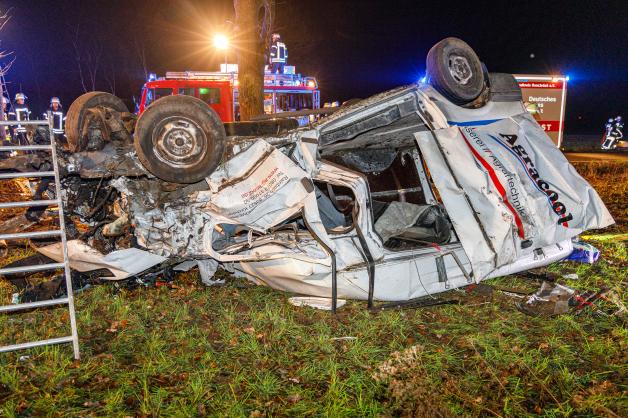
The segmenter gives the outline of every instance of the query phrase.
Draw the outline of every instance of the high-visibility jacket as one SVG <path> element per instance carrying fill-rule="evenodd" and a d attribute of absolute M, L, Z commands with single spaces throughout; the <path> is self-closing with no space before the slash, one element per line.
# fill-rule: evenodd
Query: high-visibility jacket
<path fill-rule="evenodd" d="M 288 56 L 288 50 L 285 44 L 281 41 L 276 41 L 271 44 L 270 51 L 270 63 L 286 63 Z"/>
<path fill-rule="evenodd" d="M 64 126 L 65 118 L 64 113 L 62 108 L 60 107 L 55 111 L 50 107 L 48 111 L 52 114 L 52 132 L 55 134 L 64 134 Z M 43 116 L 45 120 L 48 120 L 48 112 L 43 112 Z"/>
<path fill-rule="evenodd" d="M 623 139 L 623 129 L 624 125 L 622 122 L 616 121 L 614 124 L 612 133 L 613 132 L 614 133 L 616 138 L 619 139 Z"/>
<path fill-rule="evenodd" d="M 1 126 L 0 129 L 0 140 L 9 140 L 11 137 L 10 131 L 8 126 Z M 0 116 L 2 121 L 7 121 L 9 120 L 7 111 L 0 111 Z"/>
<path fill-rule="evenodd" d="M 8 112 L 9 120 L 16 121 L 26 121 L 30 120 L 30 116 L 31 112 L 26 104 L 14 104 L 12 110 Z M 18 124 L 15 128 L 17 132 L 26 132 L 25 126 Z"/>

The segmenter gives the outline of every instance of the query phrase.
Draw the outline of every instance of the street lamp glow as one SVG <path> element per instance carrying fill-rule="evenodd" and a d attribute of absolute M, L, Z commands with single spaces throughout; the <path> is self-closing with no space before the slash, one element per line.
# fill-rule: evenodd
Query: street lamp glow
<path fill-rule="evenodd" d="M 229 40 L 225 35 L 221 34 L 218 34 L 214 35 L 213 41 L 215 48 L 220 49 L 227 49 L 229 45 Z"/>

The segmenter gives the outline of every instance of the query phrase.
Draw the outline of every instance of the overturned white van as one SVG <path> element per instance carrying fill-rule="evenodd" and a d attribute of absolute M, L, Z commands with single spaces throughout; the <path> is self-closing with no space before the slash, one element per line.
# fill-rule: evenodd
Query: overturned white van
<path fill-rule="evenodd" d="M 199 152 L 211 152 L 216 129 L 203 131 L 203 124 L 188 115 L 164 114 L 165 123 L 153 119 L 154 128 L 143 127 L 134 142 L 154 140 L 155 156 L 144 143 L 141 161 L 152 158 L 159 164 L 128 164 L 133 174 L 116 171 L 107 176 L 108 186 L 116 190 L 116 217 L 128 219 L 139 249 L 176 260 L 193 259 L 217 263 L 255 282 L 294 293 L 327 297 L 390 301 L 407 300 L 544 265 L 566 257 L 572 250 L 571 239 L 586 229 L 607 227 L 614 222 L 597 193 L 575 170 L 524 108 L 518 85 L 510 74 L 489 74 L 466 43 L 450 37 L 437 44 L 428 55 L 429 82 L 398 88 L 345 107 L 314 125 L 272 136 L 231 136 L 221 139 L 219 165 L 206 168 L 204 181 L 178 187 L 164 187 L 158 166 L 172 168 L 165 180 L 172 182 L 172 171 L 185 170 L 186 151 L 200 162 Z M 97 179 L 104 168 L 81 165 L 81 152 L 72 156 L 73 173 Z M 173 98 L 163 98 L 150 107 L 174 106 Z M 138 162 L 131 150 L 117 156 Z M 149 107 L 136 124 L 151 112 Z M 180 96 L 177 100 L 197 100 Z"/>

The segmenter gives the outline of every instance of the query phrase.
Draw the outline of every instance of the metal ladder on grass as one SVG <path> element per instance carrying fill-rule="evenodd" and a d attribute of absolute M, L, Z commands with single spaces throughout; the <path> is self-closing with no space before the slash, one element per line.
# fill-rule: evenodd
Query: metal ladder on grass
<path fill-rule="evenodd" d="M 75 360 L 80 358 L 78 334 L 77 329 L 72 285 L 65 231 L 65 224 L 61 196 L 61 188 L 57 158 L 55 140 L 52 128 L 53 121 L 52 114 L 48 112 L 48 121 L 43 120 L 18 122 L 21 125 L 48 126 L 50 137 L 50 145 L 22 145 L 0 146 L 0 152 L 23 151 L 49 151 L 52 156 L 53 171 L 42 171 L 15 173 L 0 173 L 0 180 L 23 178 L 33 178 L 54 177 L 55 185 L 55 199 L 45 200 L 34 200 L 10 202 L 0 202 L 0 209 L 41 206 L 54 206 L 58 207 L 59 229 L 43 231 L 0 234 L 0 240 L 7 240 L 50 237 L 60 237 L 63 251 L 63 262 L 7 268 L 0 268 L 0 274 L 35 272 L 60 269 L 64 269 L 65 280 L 67 292 L 67 297 L 48 300 L 0 306 L 0 313 L 8 313 L 43 307 L 58 305 L 67 305 L 69 312 L 71 335 L 63 337 L 34 341 L 11 345 L 0 346 L 0 352 L 5 352 L 26 349 L 39 346 L 67 343 L 72 342 Z M 0 129 L 18 124 L 14 121 L 0 121 Z"/>

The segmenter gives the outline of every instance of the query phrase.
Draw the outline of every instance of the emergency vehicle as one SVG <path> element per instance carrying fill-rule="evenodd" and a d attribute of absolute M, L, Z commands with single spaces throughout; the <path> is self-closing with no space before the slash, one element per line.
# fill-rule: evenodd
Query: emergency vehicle
<path fill-rule="evenodd" d="M 239 82 L 238 77 L 237 64 L 222 64 L 219 72 L 192 71 L 174 72 L 167 72 L 165 76 L 158 78 L 152 75 L 142 89 L 141 98 L 137 112 L 140 116 L 150 104 L 163 97 L 173 95 L 188 95 L 201 99 L 217 112 L 222 122 L 232 122 L 240 120 L 238 93 Z M 320 93 L 317 80 L 313 77 L 303 76 L 295 72 L 295 66 L 286 66 L 284 74 L 272 74 L 265 71 L 264 80 L 264 112 L 267 114 L 320 108 Z"/>

